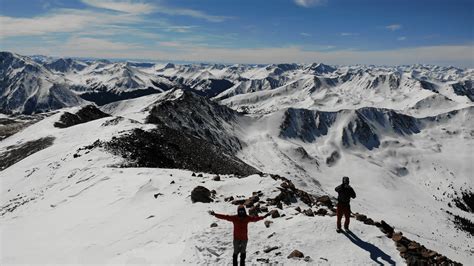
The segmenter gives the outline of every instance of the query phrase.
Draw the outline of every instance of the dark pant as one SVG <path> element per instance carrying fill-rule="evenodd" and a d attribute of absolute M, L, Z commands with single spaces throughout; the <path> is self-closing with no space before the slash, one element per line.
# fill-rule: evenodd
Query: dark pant
<path fill-rule="evenodd" d="M 243 266 L 245 265 L 246 253 L 247 240 L 238 240 L 234 239 L 233 244 L 234 244 L 233 261 L 233 266 L 237 266 L 238 265 L 237 261 L 239 252 L 240 254 L 240 265 Z"/>
<path fill-rule="evenodd" d="M 337 228 L 340 229 L 341 229 L 341 220 L 343 215 L 345 219 L 344 226 L 345 229 L 348 229 L 350 221 L 350 215 L 351 211 L 350 209 L 350 205 L 342 204 L 338 204 L 337 207 Z"/>

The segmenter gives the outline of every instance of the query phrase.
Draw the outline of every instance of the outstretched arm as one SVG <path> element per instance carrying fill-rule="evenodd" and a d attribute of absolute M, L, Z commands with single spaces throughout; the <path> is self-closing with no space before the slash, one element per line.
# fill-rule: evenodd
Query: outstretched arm
<path fill-rule="evenodd" d="M 270 212 L 265 215 L 263 216 L 249 216 L 249 221 L 252 222 L 256 222 L 264 219 L 270 215 L 272 214 Z"/>
<path fill-rule="evenodd" d="M 229 215 L 220 214 L 216 213 L 214 213 L 214 215 L 216 218 L 228 221 L 231 221 L 232 223 L 233 219 L 232 220 L 233 216 Z"/>
<path fill-rule="evenodd" d="M 335 190 L 336 192 L 340 192 L 342 188 L 342 185 L 340 185 L 336 187 Z"/>

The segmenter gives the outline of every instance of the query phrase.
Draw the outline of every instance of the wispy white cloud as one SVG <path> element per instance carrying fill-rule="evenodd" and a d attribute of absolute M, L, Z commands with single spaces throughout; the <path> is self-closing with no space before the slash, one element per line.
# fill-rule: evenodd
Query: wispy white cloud
<path fill-rule="evenodd" d="M 199 10 L 184 8 L 175 8 L 157 4 L 156 7 L 155 12 L 175 16 L 187 16 L 195 18 L 202 19 L 206 20 L 210 22 L 221 22 L 231 18 L 232 17 L 225 16 L 221 16 L 211 15 Z"/>
<path fill-rule="evenodd" d="M 66 45 L 61 46 L 62 51 L 68 53 L 72 53 L 90 50 L 95 51 L 101 51 L 105 52 L 112 51 L 129 51 L 132 49 L 139 49 L 144 47 L 137 44 L 126 43 L 122 42 L 112 41 L 105 39 L 101 38 L 79 37 L 72 37 L 64 44 Z"/>
<path fill-rule="evenodd" d="M 127 13 L 136 14 L 160 13 L 174 16 L 187 16 L 195 18 L 202 19 L 212 22 L 221 22 L 225 20 L 231 18 L 226 16 L 221 16 L 211 15 L 199 10 L 186 8 L 180 8 L 172 7 L 163 4 L 159 2 L 150 3 L 140 2 L 128 0 L 82 0 L 82 2 L 90 6 L 104 9 Z"/>
<path fill-rule="evenodd" d="M 317 6 L 326 5 L 328 1 L 326 0 L 294 0 L 295 4 L 297 4 L 299 6 L 307 8 Z"/>
<path fill-rule="evenodd" d="M 393 31 L 400 30 L 402 27 L 402 25 L 398 24 L 393 24 L 385 26 L 385 28 L 391 31 Z"/>
<path fill-rule="evenodd" d="M 302 32 L 299 34 L 305 37 L 311 37 L 312 35 L 308 33 L 304 32 Z"/>
<path fill-rule="evenodd" d="M 144 14 L 153 12 L 155 8 L 152 4 L 127 0 L 82 0 L 82 2 L 88 5 L 93 7 L 116 11 L 120 12 L 136 14 Z"/>
<path fill-rule="evenodd" d="M 138 22 L 141 18 L 124 14 L 107 14 L 84 10 L 68 9 L 59 9 L 52 13 L 42 16 L 28 18 L 22 17 L 16 17 L 0 16 L 0 23 L 3 27 L 0 27 L 0 34 L 2 37 L 21 36 L 29 36 L 42 35 L 50 33 L 62 33 L 73 32 L 89 28 L 93 25 L 95 26 L 102 25 L 125 24 Z"/>
<path fill-rule="evenodd" d="M 399 41 L 403 41 L 407 39 L 407 37 L 403 36 L 399 37 L 396 39 Z"/>
<path fill-rule="evenodd" d="M 344 32 L 340 33 L 340 36 L 345 36 L 343 37 L 350 36 L 358 36 L 359 34 L 360 33 L 350 32 Z"/>

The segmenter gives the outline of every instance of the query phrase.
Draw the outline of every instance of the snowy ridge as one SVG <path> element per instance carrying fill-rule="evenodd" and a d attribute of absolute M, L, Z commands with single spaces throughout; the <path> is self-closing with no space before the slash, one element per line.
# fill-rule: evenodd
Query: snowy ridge
<path fill-rule="evenodd" d="M 223 199 L 229 196 L 243 200 L 259 190 L 268 198 L 276 197 L 280 182 L 265 174 L 238 178 L 234 175 L 223 175 L 215 182 L 215 173 L 204 173 L 199 177 L 184 169 L 142 168 L 132 164 L 134 154 L 153 154 L 153 146 L 175 156 L 198 158 L 205 157 L 207 148 L 217 151 L 219 158 L 248 165 L 260 172 L 281 175 L 292 181 L 297 187 L 314 196 L 335 195 L 334 189 L 345 175 L 349 176 L 358 197 L 352 202 L 352 211 L 366 214 L 376 221 L 385 220 L 409 238 L 456 261 L 469 265 L 473 258 L 472 233 L 461 224 L 474 221 L 474 214 L 456 202 L 473 189 L 472 181 L 474 145 L 472 87 L 473 70 L 422 65 L 389 67 L 367 66 L 329 66 L 322 64 L 233 65 L 112 63 L 107 61 L 63 60 L 48 69 L 53 59 L 34 60 L 16 55 L 17 61 L 2 61 L 2 81 L 10 82 L 19 72 L 34 69 L 28 76 L 56 84 L 63 82 L 75 99 L 90 94 L 101 110 L 111 116 L 60 129 L 53 126 L 65 112 L 77 113 L 82 106 L 64 108 L 53 105 L 30 112 L 62 109 L 0 141 L 0 158 L 19 156 L 19 160 L 0 172 L 0 229 L 3 238 L 16 240 L 1 250 L 0 263 L 110 263 L 227 264 L 231 250 L 230 224 L 219 222 L 217 227 L 208 227 L 214 220 L 204 212 L 210 209 L 225 213 L 235 213 L 235 206 Z M 334 233 L 335 219 L 330 216 L 310 217 L 296 211 L 296 206 L 304 210 L 309 207 L 298 201 L 278 210 L 286 217 L 275 218 L 268 229 L 262 224 L 251 224 L 248 262 L 257 263 L 262 259 L 289 264 L 305 264 L 304 260 L 290 260 L 285 257 L 295 248 L 310 256 L 313 264 L 377 264 L 363 245 L 377 251 L 379 263 L 404 263 L 394 243 L 376 228 L 354 221 L 351 228 L 362 242 Z M 134 132 L 159 135 L 157 143 L 144 142 L 131 146 L 134 152 L 112 153 L 101 143 L 111 143 L 128 138 L 133 145 Z M 198 185 L 216 190 L 215 203 L 190 203 L 189 192 Z M 190 149 L 172 143 L 182 135 L 206 144 L 206 149 Z M 43 139 L 54 140 L 34 154 L 21 154 L 22 149 Z M 12 103 L 21 87 L 13 88 L 19 82 L 12 82 L 0 95 Z M 1 115 L 0 132 L 10 130 L 8 123 L 17 116 Z M 9 111 L 24 113 L 24 101 Z M 277 245 L 277 250 L 267 254 L 262 250 Z M 165 132 L 178 132 L 168 139 Z M 168 85 L 158 87 L 152 80 Z M 37 232 L 38 224 L 45 230 Z M 50 220 L 61 221 L 57 226 Z M 48 98 L 51 90 L 44 90 Z"/>

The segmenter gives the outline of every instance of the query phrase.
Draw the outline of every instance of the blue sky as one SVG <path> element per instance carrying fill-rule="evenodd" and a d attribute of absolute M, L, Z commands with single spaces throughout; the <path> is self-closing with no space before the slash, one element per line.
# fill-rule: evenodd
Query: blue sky
<path fill-rule="evenodd" d="M 470 0 L 276 0 L 147 0 L 140 1 L 122 0 L 0 0 L 0 49 L 25 54 L 111 58 L 131 58 L 157 60 L 180 60 L 208 62 L 243 63 L 318 62 L 332 64 L 385 64 L 389 65 L 422 63 L 474 67 L 473 25 L 474 1 Z"/>

